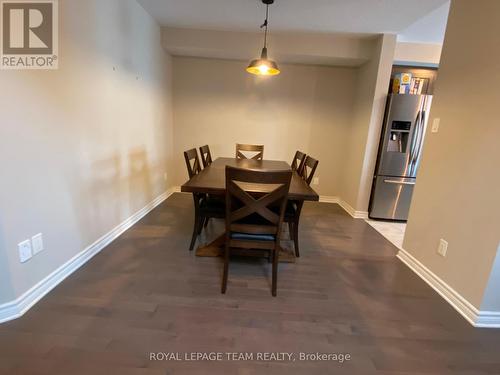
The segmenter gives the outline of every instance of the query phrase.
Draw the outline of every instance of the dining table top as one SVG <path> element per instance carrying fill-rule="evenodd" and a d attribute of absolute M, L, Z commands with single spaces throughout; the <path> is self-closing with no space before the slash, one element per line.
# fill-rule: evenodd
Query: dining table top
<path fill-rule="evenodd" d="M 211 165 L 203 169 L 200 173 L 196 175 L 181 186 L 181 192 L 198 193 L 204 193 L 216 195 L 225 195 L 225 167 L 230 166 L 260 171 L 292 170 L 290 166 L 286 161 L 242 159 L 221 157 L 213 161 Z M 297 172 L 293 172 L 289 193 L 289 199 L 293 200 L 314 201 L 319 201 L 319 195 L 301 178 Z"/>

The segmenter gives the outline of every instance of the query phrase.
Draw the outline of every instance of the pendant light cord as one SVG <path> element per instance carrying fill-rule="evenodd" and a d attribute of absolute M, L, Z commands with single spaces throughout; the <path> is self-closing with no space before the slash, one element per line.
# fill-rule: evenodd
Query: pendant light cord
<path fill-rule="evenodd" d="M 268 47 L 267 46 L 267 37 L 268 27 L 269 9 L 269 4 L 266 4 L 266 17 L 264 22 L 261 26 L 261 28 L 265 28 L 264 44 L 264 48 Z"/>

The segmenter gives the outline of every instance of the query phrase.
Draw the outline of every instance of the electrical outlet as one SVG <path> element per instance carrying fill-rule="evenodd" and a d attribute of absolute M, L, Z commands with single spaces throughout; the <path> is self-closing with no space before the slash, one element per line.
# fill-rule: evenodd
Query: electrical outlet
<path fill-rule="evenodd" d="M 32 254 L 31 241 L 28 239 L 18 244 L 18 247 L 20 262 L 23 263 L 29 260 L 32 256 Z"/>
<path fill-rule="evenodd" d="M 319 177 L 314 177 L 313 180 L 313 185 L 319 185 Z"/>
<path fill-rule="evenodd" d="M 446 257 L 448 245 L 448 242 L 443 239 L 440 239 L 440 240 L 438 248 L 437 253 L 443 257 Z"/>
<path fill-rule="evenodd" d="M 167 181 L 167 173 L 166 171 L 163 175 L 164 182 L 165 181 Z"/>
<path fill-rule="evenodd" d="M 432 123 L 431 132 L 433 133 L 437 133 L 439 131 L 440 119 L 441 118 L 435 118 Z"/>
<path fill-rule="evenodd" d="M 32 237 L 32 241 L 33 255 L 35 255 L 43 250 L 44 250 L 43 242 L 43 238 L 42 233 L 40 233 Z"/>

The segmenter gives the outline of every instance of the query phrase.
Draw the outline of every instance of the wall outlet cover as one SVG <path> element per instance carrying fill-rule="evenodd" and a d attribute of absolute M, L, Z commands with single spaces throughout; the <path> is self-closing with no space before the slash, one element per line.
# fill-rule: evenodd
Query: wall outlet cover
<path fill-rule="evenodd" d="M 448 242 L 445 240 L 444 239 L 440 239 L 440 240 L 437 252 L 439 252 L 437 253 L 443 257 L 446 257 L 448 245 Z"/>
<path fill-rule="evenodd" d="M 435 118 L 432 123 L 431 132 L 433 133 L 437 133 L 439 131 L 440 119 L 441 118 Z"/>
<path fill-rule="evenodd" d="M 313 185 L 319 185 L 319 177 L 314 177 L 313 180 Z"/>
<path fill-rule="evenodd" d="M 32 237 L 32 241 L 33 255 L 34 255 L 44 250 L 43 239 L 42 233 L 40 233 Z"/>
<path fill-rule="evenodd" d="M 31 241 L 28 239 L 18 244 L 18 247 L 20 262 L 23 263 L 29 260 L 32 256 L 32 254 Z"/>

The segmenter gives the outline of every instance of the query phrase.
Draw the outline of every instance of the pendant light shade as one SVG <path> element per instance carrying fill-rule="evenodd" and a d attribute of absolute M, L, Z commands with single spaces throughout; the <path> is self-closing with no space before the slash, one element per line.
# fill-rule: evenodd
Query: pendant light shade
<path fill-rule="evenodd" d="M 265 28 L 264 41 L 264 46 L 261 53 L 261 57 L 258 59 L 252 60 L 246 69 L 247 72 L 256 75 L 270 76 L 280 74 L 280 71 L 276 62 L 272 60 L 268 59 L 267 52 L 267 37 L 268 25 L 269 9 L 269 5 L 274 3 L 274 0 L 261 0 L 266 6 L 266 18 L 264 23 L 260 28 Z"/>
<path fill-rule="evenodd" d="M 252 60 L 246 70 L 248 72 L 252 74 L 259 75 L 276 75 L 280 73 L 280 71 L 276 62 L 267 58 L 267 49 L 268 48 L 264 47 L 261 54 L 261 58 L 259 59 Z"/>

